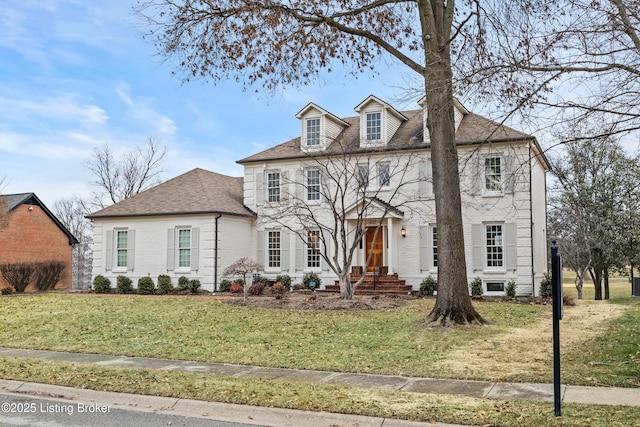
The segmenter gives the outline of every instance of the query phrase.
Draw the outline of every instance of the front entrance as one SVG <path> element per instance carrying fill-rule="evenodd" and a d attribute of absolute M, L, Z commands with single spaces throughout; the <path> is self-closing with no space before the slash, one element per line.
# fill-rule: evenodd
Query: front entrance
<path fill-rule="evenodd" d="M 368 265 L 367 270 L 368 272 L 379 271 L 378 268 L 384 266 L 384 241 L 383 236 L 385 228 L 380 226 L 376 236 L 376 229 L 379 227 L 367 227 L 365 238 L 365 262 L 371 253 L 371 259 Z"/>

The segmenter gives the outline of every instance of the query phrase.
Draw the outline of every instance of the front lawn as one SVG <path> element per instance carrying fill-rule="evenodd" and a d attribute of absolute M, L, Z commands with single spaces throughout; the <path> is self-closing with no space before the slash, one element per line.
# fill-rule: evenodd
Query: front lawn
<path fill-rule="evenodd" d="M 490 326 L 427 330 L 421 322 L 433 305 L 433 299 L 415 300 L 403 307 L 383 310 L 327 311 L 264 309 L 230 306 L 209 298 L 37 294 L 0 297 L 3 326 L 0 330 L 0 346 L 9 347 L 250 364 L 281 367 L 499 381 L 552 382 L 551 306 L 492 302 L 473 303 Z M 564 404 L 562 418 L 553 417 L 553 404 L 518 400 L 505 401 L 315 384 L 237 378 L 185 372 L 173 372 L 26 359 L 0 358 L 0 377 L 86 388 L 320 411 L 338 412 L 385 417 L 481 425 L 522 426 L 626 426 L 635 422 L 638 408 Z M 616 298 L 615 303 L 584 301 L 567 308 L 561 326 L 563 383 L 580 385 L 640 386 L 640 299 Z"/>

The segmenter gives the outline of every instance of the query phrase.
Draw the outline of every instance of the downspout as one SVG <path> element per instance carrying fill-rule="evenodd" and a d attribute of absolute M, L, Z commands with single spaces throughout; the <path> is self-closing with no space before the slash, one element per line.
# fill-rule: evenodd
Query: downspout
<path fill-rule="evenodd" d="M 214 281 L 213 292 L 217 292 L 218 278 L 218 231 L 219 224 L 218 220 L 219 220 L 223 214 L 219 213 L 215 218 L 215 236 L 214 241 L 215 239 L 214 248 Z"/>
<path fill-rule="evenodd" d="M 533 210 L 533 205 L 532 201 L 533 197 L 532 188 L 532 156 L 531 141 L 528 145 L 529 155 L 529 191 L 530 213 L 530 230 L 531 252 L 531 263 L 532 293 L 531 297 L 535 297 L 535 264 L 534 235 Z M 545 195 L 545 201 L 546 199 L 546 193 Z M 546 208 L 545 210 L 545 216 L 546 214 Z"/>

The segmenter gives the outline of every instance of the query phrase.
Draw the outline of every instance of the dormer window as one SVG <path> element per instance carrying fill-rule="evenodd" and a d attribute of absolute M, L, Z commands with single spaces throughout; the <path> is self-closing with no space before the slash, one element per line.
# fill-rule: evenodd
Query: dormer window
<path fill-rule="evenodd" d="M 369 141 L 381 140 L 381 112 L 372 112 L 370 113 L 366 113 L 366 139 Z"/>
<path fill-rule="evenodd" d="M 311 118 L 306 120 L 306 146 L 320 146 L 321 126 L 321 122 L 320 118 Z"/>

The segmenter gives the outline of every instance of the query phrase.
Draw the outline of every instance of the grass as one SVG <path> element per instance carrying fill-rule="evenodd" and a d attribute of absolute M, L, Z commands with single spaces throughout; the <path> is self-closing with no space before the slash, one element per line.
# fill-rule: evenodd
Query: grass
<path fill-rule="evenodd" d="M 401 308 L 373 311 L 321 311 L 260 309 L 230 306 L 205 298 L 152 297 L 40 294 L 0 297 L 3 327 L 0 331 L 0 346 L 119 355 L 155 357 L 325 370 L 500 381 L 552 382 L 551 306 L 482 302 L 474 303 L 481 315 L 492 322 L 488 327 L 426 329 L 421 322 L 433 305 L 433 299 L 416 300 Z M 446 422 L 503 425 L 628 425 L 632 411 L 627 409 L 567 404 L 562 421 L 547 417 L 554 412 L 549 404 L 519 401 L 503 402 L 452 396 L 438 396 L 311 384 L 251 380 L 190 373 L 167 372 L 5 358 L 0 366 L 0 377 L 116 391 L 186 397 L 208 400 Z M 582 385 L 640 386 L 640 300 L 622 296 L 628 282 L 612 285 L 612 302 L 581 301 L 576 307 L 567 307 L 561 326 L 563 383 Z"/>

